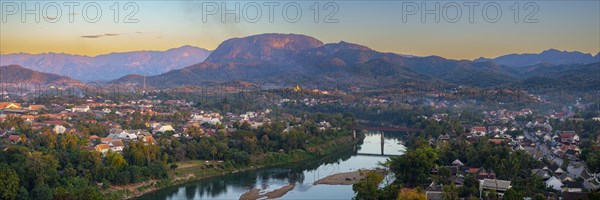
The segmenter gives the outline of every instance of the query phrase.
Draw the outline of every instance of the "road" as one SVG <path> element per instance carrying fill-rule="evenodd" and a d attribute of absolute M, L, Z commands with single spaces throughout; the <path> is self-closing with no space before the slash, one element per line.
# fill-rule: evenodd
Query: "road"
<path fill-rule="evenodd" d="M 525 130 L 524 133 L 525 137 L 536 143 L 536 148 L 543 153 L 545 158 L 550 161 L 556 162 L 558 166 L 562 166 L 563 162 L 564 162 L 562 158 L 560 158 L 549 149 L 546 145 L 543 140 L 536 138 L 534 134 L 529 132 Z"/>

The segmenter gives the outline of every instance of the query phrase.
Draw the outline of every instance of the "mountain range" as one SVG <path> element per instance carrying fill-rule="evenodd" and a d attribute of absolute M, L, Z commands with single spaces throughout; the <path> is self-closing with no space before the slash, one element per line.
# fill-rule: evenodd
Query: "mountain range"
<path fill-rule="evenodd" d="M 339 81 L 344 78 L 358 78 L 352 75 L 363 69 L 376 74 L 389 74 L 384 72 L 372 71 L 365 68 L 372 68 L 379 64 L 396 64 L 405 57 L 395 54 L 378 52 L 364 46 L 343 42 L 332 44 L 326 44 L 312 37 L 294 34 L 263 34 L 241 38 L 234 38 L 227 40 L 220 44 L 204 62 L 181 69 L 168 72 L 160 75 L 147 77 L 147 84 L 158 86 L 173 86 L 186 84 L 193 85 L 201 84 L 205 81 L 234 81 L 238 80 L 255 81 L 305 81 L 309 80 L 330 81 Z M 420 75 L 406 68 L 398 68 L 388 67 L 384 70 L 400 70 L 396 75 L 401 74 L 407 78 L 418 78 Z M 140 82 L 143 77 L 139 76 L 126 76 L 114 82 Z M 364 73 L 362 79 L 369 79 L 368 75 Z"/>
<path fill-rule="evenodd" d="M 406 81 L 425 82 L 434 82 L 485 87 L 518 84 L 526 84 L 542 77 L 551 80 L 562 78 L 569 79 L 584 80 L 593 82 L 599 79 L 598 74 L 600 67 L 598 63 L 588 64 L 554 65 L 545 63 L 526 67 L 503 65 L 491 60 L 480 60 L 476 61 L 448 59 L 436 56 L 420 57 L 413 57 L 397 54 L 380 52 L 361 45 L 344 42 L 326 44 L 310 36 L 291 34 L 263 34 L 240 38 L 233 38 L 225 41 L 215 49 L 211 55 L 204 62 L 180 69 L 170 71 L 159 75 L 146 77 L 146 83 L 153 86 L 164 87 L 169 87 L 181 85 L 201 85 L 207 81 L 226 81 L 289 82 L 311 82 L 334 83 L 338 85 L 353 85 L 379 87 L 389 87 Z M 144 77 L 137 75 L 129 75 L 113 81 L 113 83 L 135 82 L 142 84 Z M 556 71 L 561 72 L 566 70 L 574 73 L 578 76 L 562 77 Z M 561 80 L 570 83 L 576 80 Z"/>
<path fill-rule="evenodd" d="M 158 87 L 172 87 L 184 85 L 201 85 L 212 81 L 225 82 L 246 81 L 290 85 L 309 82 L 337 86 L 352 86 L 376 88 L 390 88 L 406 82 L 437 83 L 445 85 L 464 85 L 480 87 L 492 87 L 505 86 L 558 88 L 573 90 L 598 90 L 600 83 L 600 63 L 588 54 L 550 50 L 537 54 L 513 54 L 499 57 L 495 59 L 455 60 L 436 56 L 418 57 L 377 51 L 365 46 L 344 41 L 326 44 L 310 36 L 294 34 L 262 34 L 239 38 L 232 38 L 223 42 L 211 53 L 206 50 L 187 46 L 162 52 L 152 52 L 148 51 L 110 54 L 94 57 L 54 54 L 27 55 L 20 57 L 16 54 L 2 55 L 2 63 L 19 61 L 25 67 L 46 72 L 50 71 L 63 75 L 69 75 L 81 80 L 92 80 L 96 77 L 110 78 L 120 76 L 109 83 L 135 83 Z M 32 77 L 41 77 L 36 82 L 50 82 L 61 79 L 37 75 Z M 24 75 L 18 80 L 35 81 Z M 128 73 L 132 71 L 142 71 L 142 73 Z M 34 72 L 20 72 L 20 74 L 29 74 Z M 185 63 L 192 63 L 185 67 Z M 523 63 L 536 63 L 528 65 Z"/>
<path fill-rule="evenodd" d="M 580 52 L 576 51 L 562 51 L 555 49 L 549 49 L 542 52 L 538 54 L 510 54 L 497 57 L 492 59 L 488 58 L 483 58 L 475 59 L 474 62 L 492 61 L 500 65 L 504 65 L 520 67 L 530 66 L 540 64 L 552 64 L 556 65 L 567 64 L 585 64 L 597 62 L 600 62 L 600 52 L 594 56 L 593 55 Z"/>
<path fill-rule="evenodd" d="M 40 84 L 49 84 L 72 83 L 79 83 L 79 81 L 74 80 L 68 77 L 49 73 L 40 72 L 29 69 L 16 65 L 10 65 L 6 66 L 0 66 L 0 82 L 5 83 L 17 83 Z"/>
<path fill-rule="evenodd" d="M 205 60 L 212 51 L 192 46 L 184 46 L 163 51 L 139 51 L 105 54 L 92 57 L 59 53 L 30 54 L 24 53 L 4 54 L 0 54 L 0 66 L 11 65 L 20 65 L 37 71 L 56 74 L 65 75 L 78 80 L 87 81 L 109 81 L 130 74 L 155 75 L 199 63 Z"/>

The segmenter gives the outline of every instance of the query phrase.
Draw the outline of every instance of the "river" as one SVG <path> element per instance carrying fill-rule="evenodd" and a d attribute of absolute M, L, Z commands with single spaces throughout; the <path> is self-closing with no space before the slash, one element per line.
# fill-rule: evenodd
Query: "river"
<path fill-rule="evenodd" d="M 266 168 L 232 174 L 191 182 L 186 184 L 159 190 L 142 196 L 137 199 L 165 199 L 169 200 L 190 199 L 238 199 L 244 193 L 254 188 L 269 191 L 288 185 L 296 185 L 293 189 L 279 199 L 351 199 L 354 195 L 351 185 L 312 185 L 315 181 L 330 175 L 342 172 L 350 172 L 359 169 L 371 169 L 377 167 L 377 163 L 385 161 L 388 156 L 381 156 L 382 147 L 381 142 L 381 135 L 377 133 L 367 133 L 363 143 L 342 152 L 317 160 L 283 166 Z M 383 150 L 385 155 L 401 155 L 405 149 L 398 133 L 391 134 L 387 133 L 384 138 Z"/>

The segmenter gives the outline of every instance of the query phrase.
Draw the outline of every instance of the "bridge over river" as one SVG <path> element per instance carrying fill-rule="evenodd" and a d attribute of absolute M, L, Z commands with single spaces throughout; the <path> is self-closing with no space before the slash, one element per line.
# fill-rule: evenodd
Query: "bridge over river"
<path fill-rule="evenodd" d="M 388 132 L 388 134 L 397 133 L 405 133 L 410 134 L 413 132 L 422 132 L 423 130 L 418 128 L 400 127 L 384 127 L 364 126 L 354 126 L 352 127 L 354 136 L 356 139 L 356 132 L 357 130 L 362 131 L 371 131 L 380 134 L 381 139 L 380 140 L 381 151 L 379 154 L 375 153 L 356 153 L 356 155 L 370 156 L 383 157 L 396 156 L 398 155 L 389 154 L 385 154 L 384 151 L 385 132 Z"/>

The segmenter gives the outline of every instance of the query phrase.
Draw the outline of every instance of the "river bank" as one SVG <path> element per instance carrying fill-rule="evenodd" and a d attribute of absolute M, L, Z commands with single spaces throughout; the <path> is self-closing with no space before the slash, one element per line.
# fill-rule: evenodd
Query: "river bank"
<path fill-rule="evenodd" d="M 334 154 L 343 150 L 350 149 L 358 142 L 362 141 L 364 135 L 355 140 L 352 136 L 343 136 L 327 142 L 327 143 L 311 147 L 306 150 L 300 150 L 289 152 L 272 152 L 255 156 L 251 165 L 247 166 L 227 166 L 221 161 L 202 161 L 196 160 L 176 163 L 179 167 L 169 171 L 169 178 L 157 180 L 148 181 L 148 184 L 132 184 L 125 186 L 111 186 L 103 192 L 115 194 L 125 199 L 131 199 L 166 188 L 174 187 L 195 181 L 231 174 L 271 167 L 279 166 L 319 159 L 327 155 Z"/>
<path fill-rule="evenodd" d="M 263 193 L 261 195 L 261 190 L 256 188 L 253 189 L 245 193 L 240 196 L 239 200 L 255 200 L 266 197 L 266 198 L 271 199 L 279 198 L 283 196 L 288 192 L 292 190 L 295 186 L 296 185 L 287 185 L 269 192 Z"/>
<path fill-rule="evenodd" d="M 373 170 L 360 169 L 355 171 L 349 172 L 339 173 L 328 176 L 318 180 L 313 183 L 315 185 L 323 184 L 328 185 L 352 185 L 359 182 L 362 178 L 366 177 L 367 174 Z M 375 169 L 375 171 L 382 174 L 386 174 L 387 172 L 385 170 L 381 169 Z"/>

